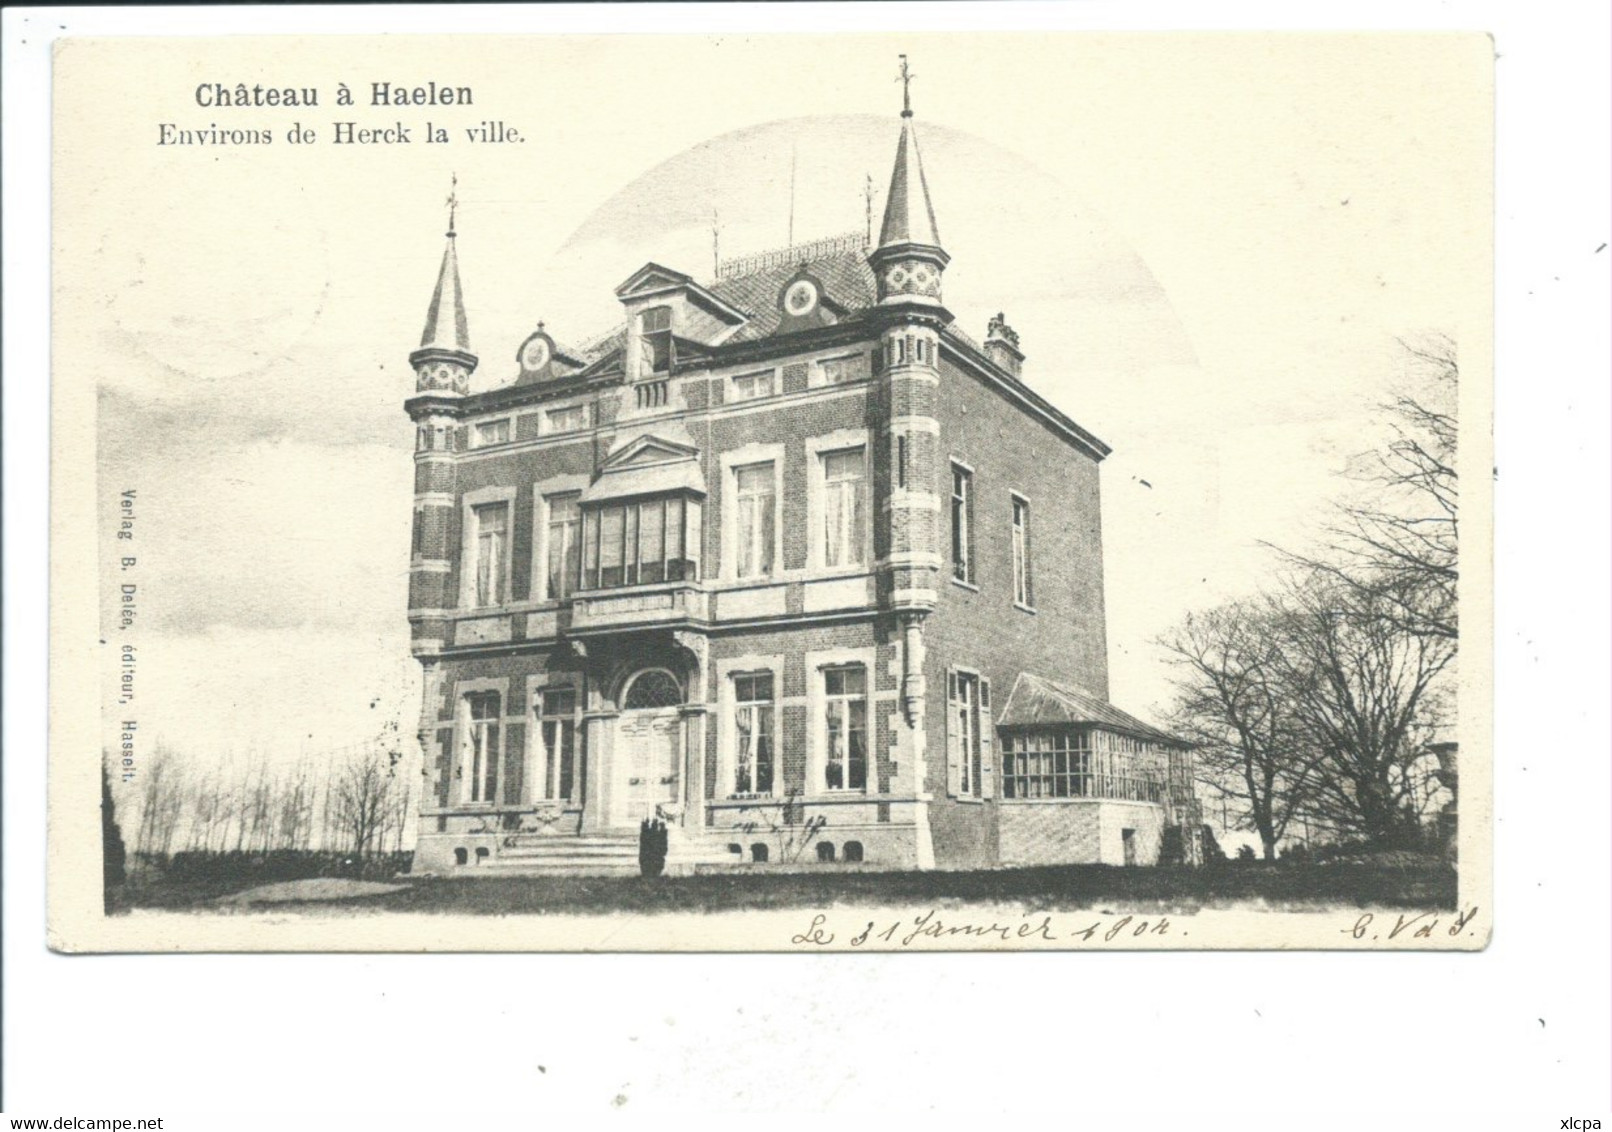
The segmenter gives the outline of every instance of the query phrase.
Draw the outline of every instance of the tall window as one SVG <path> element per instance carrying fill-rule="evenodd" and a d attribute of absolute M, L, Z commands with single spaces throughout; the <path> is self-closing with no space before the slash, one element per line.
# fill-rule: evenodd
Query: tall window
<path fill-rule="evenodd" d="M 547 529 L 547 597 L 552 600 L 563 599 L 569 596 L 578 581 L 581 560 L 579 495 L 574 493 L 546 497 L 548 516 Z"/>
<path fill-rule="evenodd" d="M 501 750 L 500 697 L 497 692 L 471 693 L 466 697 L 469 716 L 463 772 L 468 781 L 465 787 L 465 800 L 476 803 L 495 803 L 498 780 L 498 768 Z"/>
<path fill-rule="evenodd" d="M 735 714 L 735 758 L 734 793 L 742 795 L 768 795 L 774 791 L 774 679 L 772 673 L 759 673 L 734 676 Z"/>
<path fill-rule="evenodd" d="M 574 689 L 553 689 L 539 692 L 537 733 L 542 745 L 542 780 L 533 795 L 570 802 L 578 800 L 579 784 L 577 761 L 577 725 L 576 716 L 577 698 Z"/>
<path fill-rule="evenodd" d="M 866 478 L 864 448 L 858 448 L 822 454 L 824 535 L 823 564 L 827 567 L 861 565 L 867 561 L 866 534 Z"/>
<path fill-rule="evenodd" d="M 981 771 L 978 707 L 978 677 L 969 673 L 957 673 L 955 677 L 957 683 L 956 694 L 952 703 L 961 755 L 960 794 L 973 796 L 978 794 Z"/>
<path fill-rule="evenodd" d="M 776 505 L 774 465 L 769 462 L 734 469 L 734 480 L 736 499 L 735 533 L 737 542 L 736 573 L 739 578 L 763 577 L 772 574 L 775 537 Z"/>
<path fill-rule="evenodd" d="M 987 793 L 985 779 L 989 763 L 993 726 L 990 713 L 990 682 L 973 672 L 954 670 L 948 674 L 948 772 L 954 794 L 966 797 L 985 797 Z"/>
<path fill-rule="evenodd" d="M 972 522 L 973 500 L 971 474 L 966 468 L 954 463 L 952 467 L 952 495 L 951 499 L 952 537 L 952 568 L 954 578 L 959 581 L 973 583 L 974 575 L 971 552 L 972 544 Z"/>
<path fill-rule="evenodd" d="M 867 783 L 867 671 L 861 665 L 824 669 L 825 715 L 825 787 L 830 790 L 865 790 Z"/>
<path fill-rule="evenodd" d="M 1029 502 L 1015 495 L 1012 499 L 1012 561 L 1014 585 L 1014 601 L 1021 606 L 1032 606 L 1031 570 L 1030 557 Z"/>
<path fill-rule="evenodd" d="M 501 605 L 506 598 L 505 581 L 507 561 L 509 505 L 505 501 L 473 507 L 475 530 L 475 605 L 480 606 Z"/>
<path fill-rule="evenodd" d="M 696 579 L 697 569 L 694 552 L 699 540 L 699 507 L 681 497 L 666 497 L 589 508 L 583 515 L 582 588 L 591 589 Z"/>
<path fill-rule="evenodd" d="M 656 307 L 645 311 L 640 317 L 640 328 L 643 353 L 642 357 L 645 370 L 656 373 L 669 371 L 671 355 L 671 307 Z"/>

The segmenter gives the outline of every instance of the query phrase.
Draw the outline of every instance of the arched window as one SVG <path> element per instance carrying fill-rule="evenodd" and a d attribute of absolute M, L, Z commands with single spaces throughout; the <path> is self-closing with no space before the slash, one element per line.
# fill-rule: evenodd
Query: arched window
<path fill-rule="evenodd" d="M 826 863 L 832 863 L 835 859 L 835 848 L 833 844 L 828 842 L 819 842 L 816 847 L 816 851 L 819 862 Z"/>
<path fill-rule="evenodd" d="M 759 842 L 752 844 L 751 849 L 752 861 L 756 863 L 766 863 L 769 858 L 769 847 L 764 843 Z"/>
<path fill-rule="evenodd" d="M 843 847 L 843 861 L 850 863 L 862 862 L 864 858 L 863 844 L 858 841 L 847 841 Z"/>
<path fill-rule="evenodd" d="M 682 690 L 678 681 L 671 673 L 663 669 L 646 669 L 633 676 L 626 688 L 622 706 L 624 710 L 649 709 L 677 706 L 683 702 Z"/>

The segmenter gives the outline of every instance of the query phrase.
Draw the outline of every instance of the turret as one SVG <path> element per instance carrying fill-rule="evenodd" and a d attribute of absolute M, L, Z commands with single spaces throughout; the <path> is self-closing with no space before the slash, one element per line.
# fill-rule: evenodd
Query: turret
<path fill-rule="evenodd" d="M 479 361 L 470 348 L 467 322 L 457 262 L 455 221 L 456 193 L 449 197 L 450 213 L 447 240 L 436 285 L 427 314 L 419 348 L 408 356 L 417 376 L 417 392 L 422 393 L 461 396 L 467 392 L 469 377 Z"/>
<path fill-rule="evenodd" d="M 451 195 L 447 243 L 419 347 L 408 356 L 417 376 L 417 393 L 407 406 L 416 427 L 414 500 L 409 602 L 413 653 L 426 664 L 428 678 L 433 674 L 431 659 L 447 643 L 448 613 L 455 603 L 450 583 L 453 555 L 450 541 L 456 500 L 456 402 L 468 392 L 468 380 L 479 359 L 471 352 L 455 247 L 456 196 Z"/>
<path fill-rule="evenodd" d="M 910 74 L 903 54 L 900 75 L 903 85 L 902 124 L 878 244 L 867 256 L 876 278 L 880 305 L 914 303 L 939 307 L 942 301 L 941 278 L 950 257 L 942 247 L 922 163 L 910 100 Z"/>

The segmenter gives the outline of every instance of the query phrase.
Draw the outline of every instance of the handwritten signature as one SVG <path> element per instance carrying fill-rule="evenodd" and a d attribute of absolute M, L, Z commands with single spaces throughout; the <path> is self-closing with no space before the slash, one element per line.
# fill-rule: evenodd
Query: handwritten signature
<path fill-rule="evenodd" d="M 1100 938 L 1106 943 L 1122 936 L 1133 938 L 1167 935 L 1171 929 L 1169 918 L 1143 919 L 1128 915 L 1108 920 L 1100 919 L 1072 931 L 1065 930 L 1065 925 L 1055 925 L 1052 915 L 1005 922 L 949 921 L 941 918 L 933 908 L 916 917 L 890 921 L 882 927 L 875 921 L 868 921 L 864 927 L 845 941 L 850 947 L 859 948 L 874 940 L 909 948 L 920 941 L 958 939 L 997 941 L 1059 942 L 1074 939 L 1089 941 Z M 829 929 L 826 915 L 817 913 L 807 928 L 791 937 L 793 945 L 826 947 L 834 944 L 841 934 Z"/>

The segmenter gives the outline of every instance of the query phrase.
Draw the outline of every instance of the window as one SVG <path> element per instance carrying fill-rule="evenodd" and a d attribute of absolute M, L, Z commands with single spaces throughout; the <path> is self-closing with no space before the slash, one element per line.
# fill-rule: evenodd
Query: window
<path fill-rule="evenodd" d="M 495 803 L 498 783 L 498 768 L 501 750 L 500 695 L 495 692 L 469 694 L 465 698 L 469 716 L 462 772 L 466 780 L 464 795 L 466 801 L 474 803 Z"/>
<path fill-rule="evenodd" d="M 1080 730 L 1010 734 L 1004 740 L 1003 769 L 1003 798 L 1010 799 L 1087 797 L 1092 795 L 1092 754 L 1087 730 Z"/>
<path fill-rule="evenodd" d="M 850 863 L 858 863 L 864 861 L 864 847 L 860 841 L 846 841 L 843 846 L 843 861 Z"/>
<path fill-rule="evenodd" d="M 534 784 L 533 797 L 574 802 L 579 800 L 577 697 L 573 688 L 543 690 L 537 694 L 537 737 L 541 743 L 540 782 Z"/>
<path fill-rule="evenodd" d="M 952 488 L 951 507 L 952 529 L 952 567 L 954 580 L 972 584 L 974 578 L 971 552 L 972 540 L 972 473 L 962 466 L 954 463 L 952 467 Z"/>
<path fill-rule="evenodd" d="M 548 410 L 545 416 L 545 433 L 551 434 L 577 431 L 587 427 L 587 405 L 571 405 Z"/>
<path fill-rule="evenodd" d="M 733 679 L 735 704 L 734 769 L 734 793 L 738 795 L 769 795 L 773 792 L 775 767 L 774 755 L 775 711 L 773 674 L 769 673 L 735 675 Z"/>
<path fill-rule="evenodd" d="M 776 518 L 776 495 L 773 463 L 767 462 L 734 469 L 734 482 L 736 499 L 735 532 L 737 546 L 735 560 L 736 576 L 740 578 L 763 577 L 772 574 Z"/>
<path fill-rule="evenodd" d="M 579 496 L 576 492 L 545 497 L 548 511 L 547 532 L 547 572 L 546 595 L 549 600 L 559 600 L 567 598 L 575 587 L 579 578 L 581 557 Z"/>
<path fill-rule="evenodd" d="M 580 588 L 591 589 L 696 579 L 698 571 L 694 556 L 699 540 L 699 506 L 681 497 L 665 497 L 588 508 L 583 514 L 582 575 Z"/>
<path fill-rule="evenodd" d="M 733 393 L 733 400 L 737 401 L 755 399 L 772 395 L 774 391 L 774 371 L 769 370 L 755 373 L 737 375 L 732 379 Z"/>
<path fill-rule="evenodd" d="M 817 858 L 820 863 L 833 863 L 836 858 L 835 846 L 830 842 L 819 842 L 816 847 L 816 852 Z"/>
<path fill-rule="evenodd" d="M 506 598 L 506 587 L 509 505 L 505 501 L 475 506 L 473 512 L 475 527 L 475 562 L 474 588 L 475 605 L 482 607 L 500 605 Z"/>
<path fill-rule="evenodd" d="M 897 481 L 898 488 L 903 489 L 907 487 L 908 453 L 908 437 L 904 434 L 898 434 L 896 439 L 897 447 L 896 463 Z"/>
<path fill-rule="evenodd" d="M 475 443 L 477 447 L 508 443 L 511 437 L 510 427 L 512 422 L 507 418 L 479 423 L 475 427 Z"/>
<path fill-rule="evenodd" d="M 859 448 L 822 454 L 824 535 L 823 562 L 824 567 L 841 567 L 865 564 L 867 555 L 866 540 L 866 482 L 864 448 Z"/>
<path fill-rule="evenodd" d="M 822 360 L 818 365 L 823 385 L 838 385 L 867 379 L 870 375 L 868 355 L 863 354 Z"/>
<path fill-rule="evenodd" d="M 664 669 L 647 669 L 634 676 L 625 691 L 622 706 L 624 710 L 653 709 L 678 706 L 684 701 L 680 684 L 672 674 Z"/>
<path fill-rule="evenodd" d="M 662 306 L 646 310 L 640 317 L 641 348 L 643 368 L 650 372 L 667 372 L 670 368 L 672 354 L 671 333 L 671 308 Z"/>
<path fill-rule="evenodd" d="M 824 784 L 828 790 L 865 790 L 867 785 L 867 671 L 861 665 L 824 669 L 825 717 L 825 735 Z"/>
<path fill-rule="evenodd" d="M 952 670 L 948 675 L 948 776 L 954 796 L 980 798 L 987 796 L 986 780 L 989 772 L 989 755 L 993 726 L 990 715 L 989 681 L 970 671 Z"/>
<path fill-rule="evenodd" d="M 1058 728 L 1006 735 L 1003 750 L 1003 797 L 1017 799 L 1098 797 L 1137 801 L 1159 802 L 1163 796 L 1162 773 L 1148 761 L 1157 750 L 1138 739 L 1089 728 Z"/>
<path fill-rule="evenodd" d="M 1017 605 L 1027 608 L 1032 606 L 1032 596 L 1030 555 L 1029 502 L 1015 495 L 1012 499 L 1012 563 L 1014 587 L 1014 600 Z"/>

